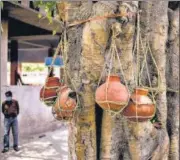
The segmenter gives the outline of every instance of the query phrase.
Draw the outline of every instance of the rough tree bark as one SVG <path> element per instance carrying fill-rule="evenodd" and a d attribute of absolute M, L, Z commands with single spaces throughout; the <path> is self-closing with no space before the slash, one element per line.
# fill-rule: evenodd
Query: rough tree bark
<path fill-rule="evenodd" d="M 76 34 L 74 29 L 70 29 L 68 32 L 69 41 L 68 61 L 67 65 L 73 81 L 77 84 L 81 85 L 81 89 L 80 93 L 81 95 L 81 104 L 82 108 L 75 122 L 71 125 L 70 134 L 70 141 L 69 145 L 71 143 L 69 159 L 88 160 L 93 160 L 97 158 L 96 149 L 96 138 L 95 115 L 95 104 L 94 95 L 95 91 L 93 86 L 96 84 L 100 76 L 103 64 L 104 64 L 104 53 L 108 42 L 110 30 L 109 25 L 107 19 L 103 19 L 105 20 L 91 21 L 83 24 L 82 31 L 82 38 L 80 37 L 81 44 L 77 47 L 77 43 L 71 42 L 77 38 L 74 34 Z M 96 2 L 92 7 L 91 17 L 108 15 L 112 13 L 112 9 L 108 7 L 104 4 L 100 2 Z M 71 49 L 77 48 L 81 46 L 82 50 L 78 51 L 78 55 L 76 58 L 73 53 L 77 51 Z M 69 16 L 72 22 L 80 18 L 75 16 L 75 12 L 73 12 L 74 17 L 77 17 L 73 19 L 69 12 Z M 74 64 L 77 64 L 78 61 L 80 65 L 77 70 L 74 66 Z M 77 8 L 83 7 L 81 3 Z M 77 12 L 82 13 L 82 11 L 77 9 Z M 76 75 L 72 72 L 77 72 Z M 74 5 L 72 3 L 68 5 Z M 84 6 L 87 7 L 87 4 Z M 75 152 L 73 153 L 74 148 Z M 85 12 L 84 8 L 83 12 Z M 76 29 L 79 27 L 75 27 Z M 86 19 L 83 15 L 83 19 L 84 17 Z"/>
<path fill-rule="evenodd" d="M 157 96 L 158 118 L 163 124 L 161 129 L 156 129 L 150 121 L 141 123 L 134 123 L 127 120 L 119 113 L 113 120 L 105 111 L 103 115 L 101 133 L 101 146 L 97 146 L 96 139 L 96 130 L 95 107 L 94 93 L 109 49 L 112 29 L 115 29 L 117 34 L 116 39 L 117 48 L 120 52 L 120 56 L 126 80 L 131 92 L 135 86 L 135 81 L 134 77 L 136 73 L 134 69 L 136 66 L 134 60 L 137 53 L 133 55 L 134 42 L 136 37 L 136 17 L 127 16 L 119 18 L 103 19 L 88 22 L 72 27 L 67 30 L 68 40 L 68 50 L 67 69 L 71 77 L 71 81 L 67 81 L 73 89 L 72 81 L 79 90 L 80 98 L 82 108 L 78 111 L 78 115 L 70 125 L 69 140 L 69 160 L 97 160 L 97 147 L 100 147 L 100 159 L 124 160 L 164 160 L 168 159 L 169 147 L 169 138 L 166 127 L 167 117 L 167 109 L 166 84 L 174 89 L 174 84 L 178 84 L 177 65 L 178 61 L 176 57 L 178 55 L 177 46 L 179 45 L 177 27 L 177 16 L 178 11 L 174 11 L 171 16 L 169 37 L 170 45 L 168 50 L 169 64 L 167 68 L 173 70 L 171 73 L 174 78 L 172 83 L 171 79 L 166 82 L 165 67 L 166 69 L 166 42 L 168 38 L 168 2 L 162 1 L 156 2 L 140 2 L 139 6 L 142 11 L 140 18 L 141 22 L 143 41 L 149 40 L 152 52 L 158 67 L 160 76 L 159 91 Z M 137 12 L 138 6 L 138 1 L 126 2 L 115 2 L 100 1 L 96 2 L 67 2 L 70 9 L 68 12 L 69 23 L 79 20 L 121 12 L 127 13 L 132 12 Z M 169 117 L 168 121 L 171 126 L 167 128 L 170 130 L 170 158 L 174 160 L 178 159 L 179 154 L 176 139 L 178 139 L 179 124 L 177 123 L 178 119 L 178 104 L 178 98 L 179 94 L 167 92 L 168 97 Z M 153 65 L 149 67 L 152 80 L 156 81 L 159 77 Z M 147 75 L 144 71 L 142 76 L 147 77 Z M 142 80 L 146 84 L 147 78 Z M 142 53 L 141 47 L 140 54 Z M 167 75 L 170 75 L 168 71 Z"/>
<path fill-rule="evenodd" d="M 102 125 L 101 129 L 102 128 L 100 152 L 100 159 L 115 159 L 113 160 L 119 159 L 120 156 L 123 152 L 120 151 L 120 147 L 123 151 L 124 147 L 122 146 L 127 146 L 123 143 L 124 141 L 123 134 L 123 126 L 122 121 L 119 120 L 122 119 L 122 115 L 118 115 L 114 120 L 110 115 L 110 114 L 105 111 L 103 112 Z M 127 52 L 127 55 L 130 59 L 127 61 L 132 61 L 132 55 L 129 55 L 128 52 L 132 54 L 132 43 L 131 43 L 133 34 L 130 32 L 133 32 L 132 25 L 128 24 L 122 27 L 120 22 L 120 18 L 116 18 L 118 19 L 113 19 L 113 22 L 111 26 L 111 29 L 118 37 L 121 33 L 125 38 L 123 39 L 128 39 L 130 43 L 126 43 L 126 45 L 122 46 L 121 45 L 124 41 L 120 41 L 120 38 L 116 38 L 116 43 L 118 44 L 118 49 L 121 49 L 122 49 L 122 56 L 123 58 L 125 53 L 126 52 Z M 117 5 L 117 12 L 119 12 L 123 14 L 126 14 L 128 9 L 126 8 L 128 7 L 123 4 L 125 3 L 121 4 L 121 9 L 119 6 L 119 2 L 113 5 Z M 131 71 L 130 73 L 125 75 L 125 76 L 128 82 L 130 80 L 126 77 L 132 76 L 132 75 Z M 114 64 L 115 64 L 115 68 L 119 69 L 118 61 L 116 60 Z M 125 17 L 121 17 L 121 19 L 124 18 L 124 22 L 125 20 L 126 22 L 127 18 L 125 15 Z M 129 33 L 126 38 L 125 34 L 125 33 Z M 106 56 L 110 54 L 107 50 L 107 54 Z M 125 47 L 128 51 L 123 50 Z M 107 2 L 110 4 L 113 2 Z M 128 63 L 128 64 L 132 64 L 133 63 Z M 121 48 L 119 48 L 119 46 L 121 46 Z M 129 65 L 130 67 L 131 69 L 131 65 Z"/>
<path fill-rule="evenodd" d="M 156 105 L 159 112 L 158 113 L 158 119 L 161 121 L 162 125 L 162 129 L 158 131 L 158 146 L 152 155 L 152 159 L 168 159 L 168 155 L 169 139 L 166 128 L 167 114 L 167 109 L 166 88 L 166 78 L 165 74 L 166 62 L 166 54 L 165 52 L 167 39 L 168 23 L 167 10 L 168 12 L 168 2 L 160 1 L 157 2 L 149 2 L 152 7 L 150 14 L 150 38 L 149 38 L 151 50 L 157 65 L 159 71 L 159 75 L 156 73 L 158 72 L 153 69 L 151 71 L 153 76 L 153 80 L 156 79 L 160 78 L 158 85 L 158 94 L 156 98 Z"/>
<path fill-rule="evenodd" d="M 179 81 L 179 7 L 178 7 L 174 10 L 169 9 L 169 32 L 167 50 L 167 62 L 166 69 L 167 69 L 166 73 L 167 83 L 167 87 L 173 89 L 174 91 L 168 91 L 167 93 L 168 111 L 168 115 L 167 126 L 170 138 L 170 148 L 169 159 L 172 160 L 178 160 L 179 158 L 179 93 L 175 92 L 176 91 L 178 91 Z"/>
<path fill-rule="evenodd" d="M 109 115 L 104 112 L 103 115 L 103 119 L 102 128 L 106 128 L 107 125 L 109 130 L 112 130 L 105 134 L 102 134 L 106 132 L 102 132 L 101 139 L 102 137 L 101 152 L 101 159 L 110 159 L 115 160 L 124 159 L 128 159 L 130 158 L 126 134 L 127 129 L 126 128 L 126 121 L 121 114 L 119 114 L 112 119 Z M 115 69 L 116 67 L 119 71 L 120 76 L 121 75 L 121 81 L 124 82 L 124 81 L 123 77 L 127 82 L 130 88 L 133 88 L 134 83 L 133 70 L 133 57 L 132 53 L 133 49 L 133 39 L 135 31 L 135 16 L 133 17 L 129 16 L 125 16 L 118 19 L 117 18 L 114 24 L 113 23 L 112 30 L 117 33 L 115 34 L 117 35 L 116 39 L 115 39 L 118 51 L 120 51 L 119 55 L 120 55 L 121 64 L 124 72 L 124 77 L 122 75 L 119 64 L 118 60 L 116 60 L 115 65 Z M 136 13 L 138 5 L 138 2 L 119 2 L 118 1 L 119 5 L 118 9 L 120 13 L 125 14 L 132 14 L 132 12 Z M 125 22 L 123 23 L 125 24 L 120 23 L 120 19 Z"/>

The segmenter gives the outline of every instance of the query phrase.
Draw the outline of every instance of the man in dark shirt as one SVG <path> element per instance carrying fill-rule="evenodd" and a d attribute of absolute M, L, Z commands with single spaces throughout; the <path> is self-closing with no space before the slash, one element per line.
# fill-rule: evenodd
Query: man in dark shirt
<path fill-rule="evenodd" d="M 17 100 L 12 99 L 12 93 L 11 91 L 8 91 L 5 93 L 6 99 L 7 100 L 2 103 L 2 111 L 4 115 L 5 119 L 4 117 L 4 148 L 2 152 L 3 153 L 9 151 L 9 136 L 10 130 L 12 127 L 13 139 L 14 143 L 13 147 L 15 151 L 19 151 L 18 144 L 18 122 L 17 117 L 19 113 L 19 105 Z"/>

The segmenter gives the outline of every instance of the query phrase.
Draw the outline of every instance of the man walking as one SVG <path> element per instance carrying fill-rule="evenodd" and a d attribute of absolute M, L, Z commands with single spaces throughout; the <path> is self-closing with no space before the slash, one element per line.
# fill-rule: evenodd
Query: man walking
<path fill-rule="evenodd" d="M 11 91 L 8 91 L 5 93 L 6 99 L 7 100 L 2 103 L 2 111 L 4 115 L 4 148 L 2 152 L 3 153 L 8 152 L 9 150 L 9 137 L 10 129 L 12 128 L 13 139 L 14 143 L 13 147 L 15 151 L 19 151 L 18 144 L 18 122 L 17 117 L 19 113 L 19 105 L 17 100 L 12 99 L 12 95 L 13 96 Z"/>

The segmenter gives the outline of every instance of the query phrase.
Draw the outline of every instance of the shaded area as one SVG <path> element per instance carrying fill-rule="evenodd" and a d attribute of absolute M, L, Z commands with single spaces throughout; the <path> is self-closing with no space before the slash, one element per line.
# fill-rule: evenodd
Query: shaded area
<path fill-rule="evenodd" d="M 52 32 L 53 31 L 50 31 L 43 29 L 37 27 L 32 25 L 28 24 L 25 23 L 14 19 L 9 17 L 9 32 L 8 36 L 10 37 L 19 36 L 37 35 L 43 35 L 50 34 L 51 36 Z"/>
<path fill-rule="evenodd" d="M 168 7 L 173 10 L 177 9 L 180 5 L 180 2 L 178 1 L 171 1 L 170 3 L 169 1 Z"/>
<path fill-rule="evenodd" d="M 95 106 L 96 111 L 95 109 L 96 113 L 96 134 L 97 138 L 96 136 L 97 140 L 97 159 L 100 159 L 100 150 L 101 138 L 101 134 L 102 120 L 103 111 L 98 105 L 97 103 Z"/>

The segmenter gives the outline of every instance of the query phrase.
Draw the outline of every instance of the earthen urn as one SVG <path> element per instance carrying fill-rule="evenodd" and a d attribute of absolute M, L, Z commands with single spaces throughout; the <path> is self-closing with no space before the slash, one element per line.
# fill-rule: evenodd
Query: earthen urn
<path fill-rule="evenodd" d="M 120 77 L 116 75 L 110 75 L 110 76 L 106 78 L 106 82 L 99 87 L 98 87 L 96 91 L 95 96 L 96 101 L 100 107 L 106 110 L 120 111 L 121 110 L 126 106 L 128 102 L 129 96 L 128 90 L 125 85 L 123 85 L 120 81 Z"/>
<path fill-rule="evenodd" d="M 132 93 L 129 104 L 128 105 L 123 111 L 123 115 L 131 121 L 135 121 L 142 122 L 146 121 L 152 118 L 154 118 L 153 117 L 155 113 L 155 106 L 152 101 L 148 96 L 148 90 L 146 89 L 140 88 L 136 88 L 134 92 L 135 93 Z"/>

